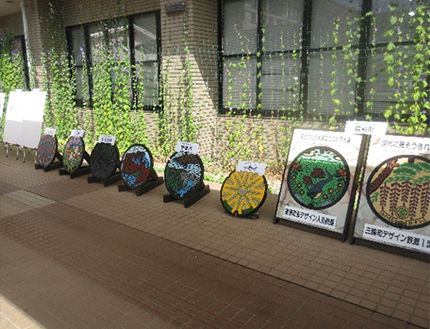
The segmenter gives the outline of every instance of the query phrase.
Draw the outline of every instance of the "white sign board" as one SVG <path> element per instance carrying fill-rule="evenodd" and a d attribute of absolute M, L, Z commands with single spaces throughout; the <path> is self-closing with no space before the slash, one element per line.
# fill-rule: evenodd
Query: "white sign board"
<path fill-rule="evenodd" d="M 413 233 L 407 230 L 401 230 L 394 228 L 379 226 L 374 225 L 365 223 L 364 227 L 363 236 L 364 239 L 371 240 L 385 244 L 392 245 L 403 248 L 416 250 L 421 252 L 430 253 L 430 237 L 423 235 Z"/>
<path fill-rule="evenodd" d="M 311 130 L 295 129 L 291 141 L 276 212 L 276 218 L 289 220 L 335 232 L 345 235 L 346 229 L 349 225 L 349 210 L 354 199 L 353 186 L 363 136 L 358 134 L 349 134 L 338 132 Z"/>
<path fill-rule="evenodd" d="M 310 210 L 305 210 L 301 208 L 286 205 L 284 209 L 283 217 L 294 221 L 299 222 L 310 225 L 317 226 L 327 229 L 332 230 L 336 227 L 336 223 L 337 217 L 322 213 L 323 212 L 317 212 Z"/>
<path fill-rule="evenodd" d="M 266 164 L 261 163 L 257 163 L 246 161 L 239 161 L 237 167 L 236 166 L 236 171 L 242 171 L 253 172 L 258 174 L 262 176 L 264 175 L 266 167 Z"/>
<path fill-rule="evenodd" d="M 377 138 L 375 144 L 378 149 L 377 152 L 387 153 L 394 154 L 421 154 L 430 155 L 430 140 L 427 138 L 418 138 L 420 137 L 412 138 L 405 138 L 401 136 L 385 136 L 378 139 Z"/>
<path fill-rule="evenodd" d="M 345 129 L 345 133 L 353 134 L 357 134 L 380 135 L 385 135 L 386 133 L 387 128 L 388 124 L 387 122 L 380 122 L 358 121 L 347 121 L 346 124 Z"/>
<path fill-rule="evenodd" d="M 186 152 L 194 154 L 197 154 L 199 149 L 199 144 L 195 143 L 188 142 L 178 141 L 176 145 L 175 150 L 178 152 Z"/>
<path fill-rule="evenodd" d="M 73 137 L 78 137 L 83 138 L 85 133 L 85 130 L 72 130 L 71 135 Z"/>
<path fill-rule="evenodd" d="M 37 148 L 40 138 L 42 127 L 44 109 L 46 97 L 46 92 L 37 90 L 32 92 L 24 91 L 15 91 L 10 93 L 7 108 L 3 142 L 14 144 L 29 148 Z"/>
<path fill-rule="evenodd" d="M 24 104 L 22 104 L 23 99 L 22 96 L 22 92 L 18 91 L 10 92 L 8 102 L 8 104 L 5 115 L 5 123 L 3 141 L 7 143 L 16 144 L 20 144 L 20 140 L 22 125 L 23 115 L 20 111 Z"/>
<path fill-rule="evenodd" d="M 108 144 L 115 145 L 116 137 L 117 136 L 105 135 L 100 135 L 98 141 L 99 143 L 103 143 Z"/>
<path fill-rule="evenodd" d="M 5 94 L 6 93 L 0 93 L 0 121 L 1 121 L 3 113 L 4 108 Z"/>
<path fill-rule="evenodd" d="M 45 135 L 55 136 L 56 132 L 56 129 L 55 128 L 47 127 L 45 129 Z"/>
<path fill-rule="evenodd" d="M 373 135 L 370 141 L 367 159 L 363 175 L 363 181 L 354 228 L 354 237 L 359 239 L 370 240 L 380 243 L 430 254 L 430 138 L 414 136 L 377 136 Z"/>

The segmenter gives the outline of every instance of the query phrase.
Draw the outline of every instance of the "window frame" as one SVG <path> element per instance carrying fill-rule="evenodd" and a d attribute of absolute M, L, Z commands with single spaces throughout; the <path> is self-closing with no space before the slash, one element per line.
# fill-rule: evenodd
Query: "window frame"
<path fill-rule="evenodd" d="M 132 110 L 156 111 L 157 112 L 161 110 L 162 106 L 162 99 L 159 97 L 160 93 L 160 86 L 161 54 L 162 45 L 161 40 L 161 13 L 159 9 L 154 11 L 135 14 L 122 17 L 118 17 L 118 19 L 125 19 L 128 25 L 127 38 L 128 38 L 129 50 L 127 55 L 130 63 L 131 73 L 130 86 L 131 84 L 131 97 L 130 102 Z M 140 105 L 136 100 L 136 96 L 138 93 L 135 86 L 136 72 L 135 63 L 136 65 L 134 38 L 134 32 L 132 26 L 133 18 L 146 14 L 155 14 L 157 51 L 157 59 L 153 62 L 157 62 L 158 96 L 158 103 L 154 105 Z M 92 55 L 90 35 L 90 28 L 96 24 L 104 24 L 108 20 L 99 20 L 101 21 L 91 22 L 79 25 L 70 26 L 66 27 L 67 50 L 68 52 L 69 67 L 76 73 L 78 68 L 82 68 L 82 74 L 86 76 L 88 90 L 82 90 L 82 94 L 88 94 L 89 102 L 88 106 L 91 110 L 93 107 L 93 77 L 91 71 L 93 65 L 92 60 Z M 84 70 L 84 64 L 80 65 L 76 65 L 76 62 L 73 58 L 73 45 L 72 30 L 80 29 L 82 31 L 84 44 L 83 45 L 85 52 L 85 58 L 82 59 L 85 63 L 86 70 Z M 83 107 L 85 98 L 78 99 L 76 94 L 75 102 L 77 107 Z"/>
<path fill-rule="evenodd" d="M 309 88 L 312 77 L 309 69 L 310 65 L 310 58 L 313 53 L 332 51 L 341 51 L 344 45 L 333 47 L 311 47 L 312 31 L 312 3 L 317 0 L 303 1 L 302 41 L 300 49 L 268 52 L 262 53 L 261 44 L 262 31 L 261 18 L 264 14 L 264 0 L 257 0 L 258 23 L 257 34 L 259 35 L 256 53 L 261 53 L 257 58 L 257 64 L 258 64 L 256 77 L 257 87 L 257 95 L 256 108 L 252 110 L 252 114 L 260 114 L 265 117 L 276 116 L 297 116 L 299 112 L 306 119 L 314 119 L 313 114 L 309 112 Z M 294 51 L 300 54 L 301 59 L 299 93 L 299 111 L 284 111 L 273 109 L 263 109 L 261 100 L 257 98 L 261 91 L 260 84 L 261 73 L 264 65 L 263 57 L 272 54 L 284 53 L 286 55 L 290 54 Z M 350 115 L 341 114 L 336 116 L 339 119 L 345 121 L 349 119 L 365 119 L 366 115 L 371 114 L 373 119 L 384 119 L 383 113 L 373 112 L 366 109 L 366 81 L 368 70 L 367 59 L 371 52 L 378 49 L 382 49 L 387 46 L 388 42 L 377 42 L 373 45 L 370 40 L 371 36 L 371 30 L 372 16 L 367 14 L 373 10 L 373 0 L 362 0 L 360 22 L 358 28 L 360 32 L 360 37 L 357 45 L 352 45 L 353 50 L 358 48 L 359 54 L 356 61 L 358 82 L 353 86 L 354 92 L 353 96 L 358 112 L 356 114 L 353 110 Z M 226 0 L 219 0 L 218 5 L 218 38 L 219 60 L 218 66 L 219 70 L 219 103 L 218 114 L 251 114 L 251 109 L 229 108 L 225 105 L 223 84 L 225 71 L 224 65 L 225 60 L 234 56 L 224 54 L 223 44 L 224 32 L 224 13 Z M 412 44 L 412 40 L 405 40 L 394 44 L 403 46 Z M 323 113 L 319 114 L 317 112 L 317 116 L 324 120 L 330 117 L 330 114 Z M 235 56 L 241 56 L 244 54 L 239 54 Z"/>

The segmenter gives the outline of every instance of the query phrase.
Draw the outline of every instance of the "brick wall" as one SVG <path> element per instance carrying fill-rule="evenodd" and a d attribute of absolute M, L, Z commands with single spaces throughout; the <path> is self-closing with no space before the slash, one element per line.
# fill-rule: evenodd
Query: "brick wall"
<path fill-rule="evenodd" d="M 208 0 L 202 1 L 193 0 L 188 7 L 188 12 L 190 31 L 190 38 L 195 59 L 194 90 L 196 101 L 196 108 L 200 117 L 201 129 L 198 138 L 203 147 L 201 153 L 206 156 L 213 157 L 215 150 L 214 146 L 216 138 L 216 132 L 218 101 L 218 28 L 217 1 Z"/>
<path fill-rule="evenodd" d="M 18 13 L 9 15 L 5 16 L 0 17 L 0 30 L 5 30 L 9 28 L 12 29 L 13 32 L 15 36 L 23 35 L 24 33 L 23 27 L 22 14 L 21 13 Z"/>
<path fill-rule="evenodd" d="M 214 150 L 216 117 L 218 102 L 217 57 L 217 2 L 210 0 L 188 0 L 186 4 L 186 11 L 171 13 L 166 13 L 165 6 L 173 1 L 161 1 L 162 43 L 163 55 L 163 62 L 165 66 L 167 57 L 169 58 L 169 83 L 171 95 L 164 102 L 169 102 L 168 106 L 176 109 L 179 105 L 177 96 L 180 92 L 180 83 L 183 72 L 184 60 L 187 55 L 191 68 L 191 73 L 193 84 L 193 111 L 195 124 L 199 126 L 197 141 L 200 145 L 200 154 L 204 156 L 212 156 Z M 185 50 L 184 37 L 189 49 L 188 55 Z M 185 30 L 189 33 L 184 34 Z"/>
<path fill-rule="evenodd" d="M 181 91 L 180 80 L 183 73 L 183 60 L 185 55 L 183 37 L 184 39 L 184 23 L 189 31 L 187 38 L 190 52 L 189 60 L 192 68 L 193 85 L 194 119 L 197 125 L 201 127 L 198 132 L 197 139 L 201 146 L 201 152 L 206 156 L 210 156 L 213 151 L 213 146 L 215 138 L 216 113 L 218 97 L 217 62 L 217 6 L 217 2 L 212 0 L 190 0 L 186 1 L 187 12 L 181 12 L 166 14 L 165 8 L 166 4 L 170 4 L 173 0 L 160 0 L 146 1 L 130 0 L 118 5 L 116 1 L 90 0 L 86 1 L 78 0 L 73 0 L 64 2 L 64 26 L 73 26 L 119 16 L 149 12 L 160 9 L 161 17 L 162 66 L 167 68 L 165 59 L 169 58 L 169 86 L 170 96 L 164 100 L 171 108 L 178 109 L 178 96 Z M 149 143 L 155 146 L 157 138 L 157 115 L 150 113 L 145 113 L 147 124 Z"/>
<path fill-rule="evenodd" d="M 160 9 L 161 17 L 162 61 L 163 68 L 167 67 L 165 60 L 169 60 L 168 70 L 169 76 L 169 95 L 164 100 L 166 105 L 178 109 L 178 98 L 181 91 L 180 83 L 183 72 L 184 59 L 187 54 L 191 68 L 191 73 L 193 80 L 193 94 L 194 118 L 195 122 L 200 128 L 197 134 L 197 140 L 200 145 L 200 154 L 205 157 L 217 158 L 228 143 L 227 122 L 232 119 L 217 114 L 218 104 L 218 30 L 217 1 L 211 0 L 186 0 L 186 11 L 181 11 L 174 13 L 166 13 L 165 6 L 176 0 L 127 0 L 119 3 L 115 0 L 69 0 L 64 2 L 61 8 L 59 1 L 55 2 L 57 13 L 63 8 L 64 22 L 58 16 L 54 18 L 60 22 L 59 30 L 64 31 L 65 27 L 98 21 L 114 17 L 149 12 Z M 245 133 L 252 138 L 256 139 L 263 135 L 264 146 L 256 152 L 256 160 L 269 162 L 275 161 L 279 154 L 280 134 L 284 134 L 292 129 L 287 122 L 273 119 L 247 119 Z M 30 44 L 40 82 L 42 73 L 41 66 L 41 54 L 43 46 L 50 44 L 49 34 L 45 31 L 50 18 L 48 0 L 25 0 L 30 33 Z M 145 113 L 149 147 L 155 147 L 158 133 L 157 116 L 152 113 Z M 0 25 L 14 25 L 16 35 L 23 34 L 21 14 L 11 17 L 2 18 Z M 188 45 L 189 53 L 185 51 L 184 36 Z M 184 35 L 184 23 L 187 27 L 188 35 Z M 175 123 L 180 126 L 182 122 Z M 251 136 L 254 131 L 255 137 Z"/>
<path fill-rule="evenodd" d="M 64 2 L 64 22 L 65 26 L 73 26 L 92 22 L 96 22 L 110 18 L 148 12 L 158 10 L 160 9 L 160 0 L 149 0 L 144 1 L 140 0 L 129 0 L 125 1 L 109 0 L 68 0 Z"/>

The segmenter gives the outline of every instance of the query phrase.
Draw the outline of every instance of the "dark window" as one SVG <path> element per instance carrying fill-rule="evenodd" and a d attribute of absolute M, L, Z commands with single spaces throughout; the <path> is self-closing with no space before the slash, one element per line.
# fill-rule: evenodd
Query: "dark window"
<path fill-rule="evenodd" d="M 155 13 L 133 16 L 131 19 L 132 29 L 130 29 L 133 42 L 134 55 L 132 59 L 134 66 L 135 83 L 134 94 L 134 101 L 137 108 L 151 109 L 159 106 L 159 65 L 160 63 L 159 58 L 160 48 L 158 36 L 159 32 Z"/>
<path fill-rule="evenodd" d="M 374 118 L 380 117 L 389 104 L 393 93 L 387 83 L 388 75 L 380 68 L 384 67 L 384 51 L 389 41 L 397 40 L 395 45 L 413 57 L 414 48 L 410 47 L 413 29 L 408 24 L 420 0 L 321 0 L 317 1 L 291 0 L 222 0 L 220 4 L 220 76 L 220 113 L 249 113 L 267 115 L 295 115 L 310 119 L 326 118 L 339 111 L 339 115 L 348 118 L 354 117 L 361 119 L 370 114 Z M 399 17 L 398 29 L 404 33 L 400 39 L 386 34 L 388 30 L 393 29 L 390 19 L 393 13 L 393 2 L 397 3 L 393 14 Z"/>
<path fill-rule="evenodd" d="M 85 29 L 82 27 L 77 27 L 73 28 L 69 28 L 67 32 L 69 48 L 69 52 L 72 56 L 70 57 L 72 65 L 75 71 L 76 77 L 76 100 L 78 106 L 83 106 L 84 99 L 89 99 L 89 78 L 88 73 L 90 72 L 86 70 L 87 59 L 86 58 L 86 46 Z"/>
<path fill-rule="evenodd" d="M 106 52 L 113 58 L 125 63 L 124 72 L 130 72 L 130 78 L 128 82 L 128 88 L 134 109 L 142 109 L 153 110 L 159 108 L 159 75 L 161 44 L 160 39 L 160 16 L 158 11 L 152 13 L 135 15 L 114 21 L 103 21 L 99 23 L 86 24 L 82 26 L 68 28 L 67 33 L 71 66 L 75 69 L 77 84 L 76 100 L 78 105 L 82 106 L 85 100 L 89 100 L 89 107 L 93 102 L 93 75 Z M 114 89 L 118 72 L 111 69 L 108 73 L 111 77 L 112 89 Z"/>

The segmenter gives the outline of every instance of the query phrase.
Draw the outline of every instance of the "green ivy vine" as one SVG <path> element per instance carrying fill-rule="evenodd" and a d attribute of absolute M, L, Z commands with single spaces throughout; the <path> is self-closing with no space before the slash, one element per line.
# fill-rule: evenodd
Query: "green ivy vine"
<path fill-rule="evenodd" d="M 378 86 L 390 87 L 386 108 L 378 110 L 397 132 L 405 134 L 429 134 L 430 34 L 430 6 L 422 1 L 411 13 L 406 13 L 391 5 L 390 29 L 384 34 L 390 41 L 382 45 L 371 32 L 366 56 L 383 58 L 383 65 L 374 61 L 365 80 L 358 74 L 359 41 L 362 36 L 364 20 L 370 20 L 370 28 L 376 28 L 377 16 L 370 11 L 366 17 L 339 17 L 332 19 L 332 28 L 327 37 L 333 41 L 332 46 L 320 45 L 325 50 L 313 55 L 321 63 L 316 74 L 327 75 L 319 82 L 320 93 L 308 110 L 310 119 L 333 130 L 341 127 L 344 117 L 357 118 L 360 106 L 365 108 L 365 120 L 382 119 L 373 114 Z M 56 128 L 60 143 L 64 142 L 72 129 L 86 129 L 86 141 L 90 147 L 94 145 L 96 137 L 101 134 L 116 136 L 119 149 L 122 153 L 131 143 L 148 143 L 146 114 L 132 98 L 132 86 L 141 95 L 145 95 L 145 85 L 142 80 L 144 68 L 138 64 L 131 68 L 127 41 L 128 21 L 119 17 L 101 22 L 97 35 L 92 37 L 92 67 L 86 67 L 85 60 L 83 70 L 89 70 L 93 78 L 91 95 L 86 95 L 82 111 L 75 105 L 77 77 L 71 65 L 60 16 L 50 5 L 50 15 L 43 24 L 49 36 L 43 46 L 42 64 L 44 72 L 43 87 L 48 93 L 45 111 L 45 125 Z M 269 162 L 268 156 L 275 158 L 272 165 L 281 170 L 287 157 L 292 128 L 302 126 L 305 120 L 303 99 L 298 99 L 301 94 L 301 77 L 293 73 L 301 71 L 301 50 L 291 50 L 284 46 L 286 35 L 279 35 L 280 51 L 276 53 L 266 53 L 266 30 L 262 29 L 260 52 L 254 53 L 251 49 L 251 41 L 236 23 L 235 30 L 241 55 L 225 61 L 223 98 L 227 109 L 226 115 L 216 118 L 224 128 L 213 134 L 219 146 L 216 162 L 225 169 L 232 169 L 241 160 Z M 182 37 L 178 45 L 166 42 L 166 49 L 162 55 L 159 77 L 159 102 L 161 109 L 154 114 L 158 119 L 155 153 L 160 159 L 171 155 L 178 140 L 197 142 L 203 120 L 199 112 L 196 90 L 198 86 L 195 62 L 199 45 L 190 41 L 188 8 L 186 8 L 181 28 Z M 0 90 L 6 92 L 25 88 L 22 67 L 22 58 L 14 51 L 12 31 L 3 31 L 0 46 Z M 260 63 L 272 60 L 280 61 L 280 107 L 263 119 L 261 101 L 267 96 Z M 345 101 L 346 87 L 339 84 L 339 62 L 345 63 L 350 97 Z M 325 118 L 317 112 L 324 99 L 328 99 L 333 111 Z M 369 86 L 364 100 L 357 95 L 357 86 L 364 82 Z M 273 131 L 270 140 L 273 149 L 268 149 L 265 130 L 269 125 Z M 341 32 L 340 18 L 346 20 L 350 29 Z M 296 48 L 300 49 L 301 36 L 287 36 L 296 39 Z M 346 33 L 347 41 L 345 45 L 339 41 L 341 33 Z M 88 90 L 87 79 L 82 79 L 83 90 Z M 257 87 L 252 79 L 260 81 Z M 330 67 L 323 67 L 328 62 Z"/>
<path fill-rule="evenodd" d="M 42 56 L 43 71 L 44 71 L 42 83 L 43 90 L 47 91 L 47 96 L 45 106 L 44 120 L 45 126 L 55 128 L 58 141 L 60 147 L 64 145 L 70 135 L 71 130 L 76 129 L 80 129 L 78 112 L 75 107 L 76 83 L 76 77 L 73 71 L 69 65 L 69 59 L 67 51 L 67 44 L 65 34 L 61 32 L 63 29 L 60 16 L 50 3 L 48 18 L 43 23 L 47 30 L 45 32 L 50 36 L 44 45 L 44 50 Z"/>
<path fill-rule="evenodd" d="M 24 63 L 21 55 L 18 50 L 16 42 L 13 37 L 13 31 L 9 29 L 10 30 L 0 31 L 0 92 L 6 93 L 5 97 L 4 108 L 0 108 L 0 112 L 6 109 L 8 100 L 9 92 L 18 89 L 25 89 L 25 79 L 23 67 Z M 0 140 L 3 140 L 3 136 L 5 121 L 5 115 L 2 116 L 0 131 Z"/>
<path fill-rule="evenodd" d="M 160 76 L 160 104 L 163 104 L 161 110 L 158 114 L 158 144 L 157 152 L 160 156 L 165 157 L 171 155 L 175 148 L 177 141 L 193 142 L 197 142 L 197 135 L 201 125 L 196 114 L 194 94 L 194 79 L 193 72 L 195 44 L 193 48 L 188 39 L 188 10 L 185 9 L 182 27 L 182 36 L 181 45 L 177 46 L 173 46 L 170 42 L 167 49 L 163 54 L 161 71 Z M 179 76 L 172 77 L 171 72 L 174 68 Z M 172 93 L 175 87 L 177 87 L 177 94 Z M 177 48 L 171 52 L 170 48 Z M 172 61 L 177 66 L 173 67 Z"/>
<path fill-rule="evenodd" d="M 421 4 L 413 12 L 407 13 L 411 16 L 410 23 L 413 32 L 411 45 L 399 46 L 395 43 L 403 41 L 407 37 L 408 31 L 403 31 L 400 26 L 403 21 L 404 16 L 395 15 L 396 6 L 390 5 L 393 14 L 390 18 L 391 29 L 386 32 L 384 36 L 389 36 L 395 40 L 387 44 L 386 51 L 384 59 L 387 65 L 386 71 L 389 75 L 387 82 L 392 89 L 392 99 L 395 102 L 385 110 L 384 115 L 387 118 L 393 118 L 396 130 L 399 132 L 407 134 L 422 133 L 429 133 L 429 114 L 430 110 L 429 93 L 430 69 L 430 46 L 429 42 L 430 38 L 430 5 Z"/>
<path fill-rule="evenodd" d="M 92 93 L 95 129 L 97 136 L 102 135 L 111 135 L 116 136 L 117 146 L 122 153 L 128 148 L 132 138 L 131 109 L 131 69 L 128 57 L 127 40 L 126 34 L 128 27 L 128 23 L 124 20 L 120 19 L 103 22 L 99 26 L 98 40 L 94 40 L 93 57 L 93 64 L 91 71 L 93 78 L 93 89 Z"/>

